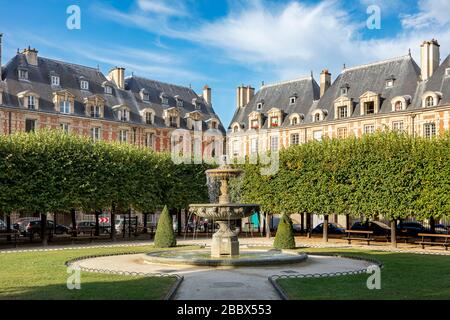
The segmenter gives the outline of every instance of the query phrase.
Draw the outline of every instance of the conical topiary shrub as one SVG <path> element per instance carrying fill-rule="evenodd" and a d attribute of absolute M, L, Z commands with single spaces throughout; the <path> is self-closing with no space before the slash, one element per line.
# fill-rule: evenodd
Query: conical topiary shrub
<path fill-rule="evenodd" d="M 154 245 L 157 248 L 168 248 L 176 246 L 176 239 L 175 234 L 173 230 L 173 220 L 166 206 L 165 206 L 161 214 L 159 219 L 155 236 Z"/>
<path fill-rule="evenodd" d="M 290 218 L 287 214 L 283 214 L 280 220 L 277 231 L 274 243 L 274 247 L 277 249 L 292 249 L 296 248 L 294 235 L 293 230 L 292 220 Z"/>

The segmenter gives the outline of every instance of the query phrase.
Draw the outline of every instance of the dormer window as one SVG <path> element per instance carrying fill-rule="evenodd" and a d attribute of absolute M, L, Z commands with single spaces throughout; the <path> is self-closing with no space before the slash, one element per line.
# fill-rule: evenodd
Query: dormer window
<path fill-rule="evenodd" d="M 61 100 L 60 102 L 59 109 L 60 113 L 69 114 L 70 114 L 71 108 L 71 104 L 70 100 Z"/>
<path fill-rule="evenodd" d="M 399 111 L 403 110 L 403 105 L 402 101 L 397 101 L 396 103 L 395 101 L 394 107 L 394 111 Z"/>
<path fill-rule="evenodd" d="M 328 114 L 326 110 L 321 109 L 317 109 L 313 114 L 313 122 L 319 122 L 324 120 L 327 114 Z"/>
<path fill-rule="evenodd" d="M 274 116 L 270 118 L 270 126 L 273 127 L 278 127 L 279 125 L 279 118 L 278 116 Z"/>
<path fill-rule="evenodd" d="M 263 103 L 261 102 L 257 104 L 257 110 L 261 110 L 263 106 Z"/>
<path fill-rule="evenodd" d="M 295 94 L 289 98 L 291 99 L 289 100 L 290 104 L 291 105 L 295 104 L 297 99 L 297 94 Z"/>
<path fill-rule="evenodd" d="M 111 95 L 113 92 L 113 88 L 110 86 L 108 85 L 104 87 L 104 93 L 107 94 Z"/>
<path fill-rule="evenodd" d="M 147 102 L 150 100 L 150 96 L 148 92 L 144 89 L 141 89 L 140 92 L 140 96 L 142 100 L 142 101 Z"/>
<path fill-rule="evenodd" d="M 349 90 L 349 86 L 350 85 L 346 84 L 345 85 L 341 87 L 340 92 L 341 96 L 345 96 L 348 95 Z"/>
<path fill-rule="evenodd" d="M 337 115 L 338 119 L 347 118 L 348 116 L 348 106 L 340 106 L 336 109 L 338 110 L 338 114 Z"/>
<path fill-rule="evenodd" d="M 320 114 L 318 113 L 314 115 L 314 122 L 320 122 L 321 118 L 320 120 Z"/>
<path fill-rule="evenodd" d="M 37 109 L 36 108 L 36 100 L 35 96 L 30 95 L 29 97 L 28 95 L 28 109 L 33 110 Z"/>
<path fill-rule="evenodd" d="M 450 77 L 450 68 L 446 68 L 445 72 L 445 76 L 448 77 Z"/>
<path fill-rule="evenodd" d="M 80 82 L 80 86 L 81 90 L 85 90 L 88 91 L 89 89 L 89 82 L 85 80 L 81 80 Z"/>
<path fill-rule="evenodd" d="M 433 107 L 438 106 L 439 102 L 442 97 L 442 93 L 441 92 L 427 91 L 429 92 L 425 92 L 422 97 L 422 106 L 425 107 Z"/>
<path fill-rule="evenodd" d="M 145 117 L 146 124 L 150 124 L 149 125 L 153 124 L 153 113 L 151 112 L 146 112 Z"/>
<path fill-rule="evenodd" d="M 66 114 L 70 114 L 73 113 L 73 109 L 75 100 L 75 96 L 70 92 L 66 90 L 60 90 L 62 91 L 53 92 L 53 101 L 55 109 L 55 111 Z"/>
<path fill-rule="evenodd" d="M 392 88 L 394 85 L 394 80 L 392 79 L 390 79 L 386 81 L 386 88 Z"/>
<path fill-rule="evenodd" d="M 428 107 L 433 107 L 435 105 L 434 98 L 430 96 L 426 98 L 425 102 L 425 106 Z"/>
<path fill-rule="evenodd" d="M 161 102 L 161 104 L 164 106 L 168 106 L 169 102 L 168 101 L 168 97 L 163 93 L 162 92 L 160 96 Z"/>
<path fill-rule="evenodd" d="M 93 118 L 100 118 L 101 114 L 101 108 L 100 106 L 92 105 L 90 108 L 90 116 Z"/>
<path fill-rule="evenodd" d="M 239 126 L 237 125 L 233 127 L 233 133 L 238 133 L 239 131 Z"/>
<path fill-rule="evenodd" d="M 291 121 L 291 125 L 297 125 L 298 123 L 298 117 L 293 117 Z"/>
<path fill-rule="evenodd" d="M 60 77 L 58 76 L 53 76 L 55 75 L 51 76 L 51 85 L 54 86 L 59 86 L 60 84 Z"/>
<path fill-rule="evenodd" d="M 38 110 L 39 108 L 39 96 L 35 93 L 29 90 L 16 94 L 22 103 L 24 107 L 25 107 L 30 110 Z M 0 93 L 1 95 L 1 90 Z"/>
<path fill-rule="evenodd" d="M 178 99 L 176 103 L 177 107 L 183 107 L 184 103 L 183 104 L 183 100 Z"/>
<path fill-rule="evenodd" d="M 118 111 L 118 117 L 120 121 L 127 122 L 129 121 L 129 111 L 126 109 L 124 108 Z"/>
<path fill-rule="evenodd" d="M 20 69 L 19 68 L 18 73 L 19 80 L 28 80 L 28 71 L 24 69 Z"/>
<path fill-rule="evenodd" d="M 259 121 L 257 119 L 253 119 L 252 121 L 251 119 L 251 129 L 259 129 Z"/>

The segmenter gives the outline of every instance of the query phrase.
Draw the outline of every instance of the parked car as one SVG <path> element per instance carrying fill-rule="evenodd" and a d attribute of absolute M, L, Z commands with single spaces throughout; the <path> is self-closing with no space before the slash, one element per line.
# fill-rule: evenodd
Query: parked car
<path fill-rule="evenodd" d="M 372 231 L 374 236 L 390 236 L 391 230 L 389 226 L 384 223 L 377 221 L 371 221 L 367 223 L 367 224 L 359 222 L 355 222 L 351 228 L 351 230 L 353 230 L 358 231 L 356 230 Z"/>
<path fill-rule="evenodd" d="M 339 235 L 345 234 L 345 228 L 344 228 L 340 225 L 336 223 L 328 223 L 328 233 L 331 234 L 341 234 Z M 318 225 L 312 230 L 313 235 L 314 234 L 322 234 L 323 232 L 323 223 L 322 223 Z"/>
<path fill-rule="evenodd" d="M 0 219 L 0 231 L 6 231 L 7 227 L 5 222 L 4 221 Z"/>
<path fill-rule="evenodd" d="M 81 221 L 77 223 L 77 227 L 76 228 L 77 234 L 90 234 L 94 232 L 96 227 L 96 225 L 95 221 Z M 106 234 L 110 233 L 111 226 L 108 224 L 101 223 L 100 225 L 99 223 L 99 230 L 100 234 Z"/>
<path fill-rule="evenodd" d="M 40 221 L 40 218 L 34 217 L 22 217 L 24 218 L 19 218 L 13 225 L 13 229 L 18 230 L 21 234 L 25 234 L 26 232 L 26 228 L 31 221 Z"/>
<path fill-rule="evenodd" d="M 127 219 L 119 219 L 121 220 L 116 220 L 115 225 L 116 233 L 122 233 L 125 227 L 125 232 L 128 233 L 129 229 L 129 220 Z M 135 221 L 131 220 L 131 231 L 132 233 L 136 232 L 136 228 Z"/>
<path fill-rule="evenodd" d="M 402 222 L 404 223 L 399 223 L 397 226 L 398 235 L 403 236 L 413 237 L 417 237 L 419 233 L 430 233 L 430 230 L 424 227 L 421 223 L 417 222 Z"/>
<path fill-rule="evenodd" d="M 441 234 L 450 234 L 450 229 L 449 227 L 442 224 L 437 224 L 436 226 L 435 224 L 435 229 L 436 233 Z"/>
<path fill-rule="evenodd" d="M 48 220 L 47 223 L 47 232 L 51 234 L 70 234 L 71 229 L 69 227 L 62 225 L 58 224 L 57 223 L 55 227 L 53 220 Z M 41 232 L 41 220 L 37 220 L 33 221 L 30 221 L 28 224 L 26 228 L 25 235 L 34 235 L 38 234 L 38 236 Z"/>

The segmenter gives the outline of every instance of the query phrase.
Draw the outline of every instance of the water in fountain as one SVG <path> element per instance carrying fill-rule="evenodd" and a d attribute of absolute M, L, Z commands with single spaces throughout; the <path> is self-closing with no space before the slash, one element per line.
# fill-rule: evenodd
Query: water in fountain
<path fill-rule="evenodd" d="M 209 201 L 211 203 L 218 203 L 219 201 L 219 194 L 220 182 L 217 178 L 209 176 L 207 176 L 207 185 L 208 189 Z"/>

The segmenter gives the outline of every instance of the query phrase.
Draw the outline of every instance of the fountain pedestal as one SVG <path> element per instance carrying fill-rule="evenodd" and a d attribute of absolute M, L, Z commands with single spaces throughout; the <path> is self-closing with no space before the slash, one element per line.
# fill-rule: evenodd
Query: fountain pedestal
<path fill-rule="evenodd" d="M 235 257 L 239 256 L 239 243 L 237 235 L 230 229 L 229 224 L 225 221 L 216 221 L 219 225 L 219 230 L 213 235 L 212 239 L 211 252 L 211 256 L 215 258 L 219 258 L 224 256 L 228 256 Z"/>

